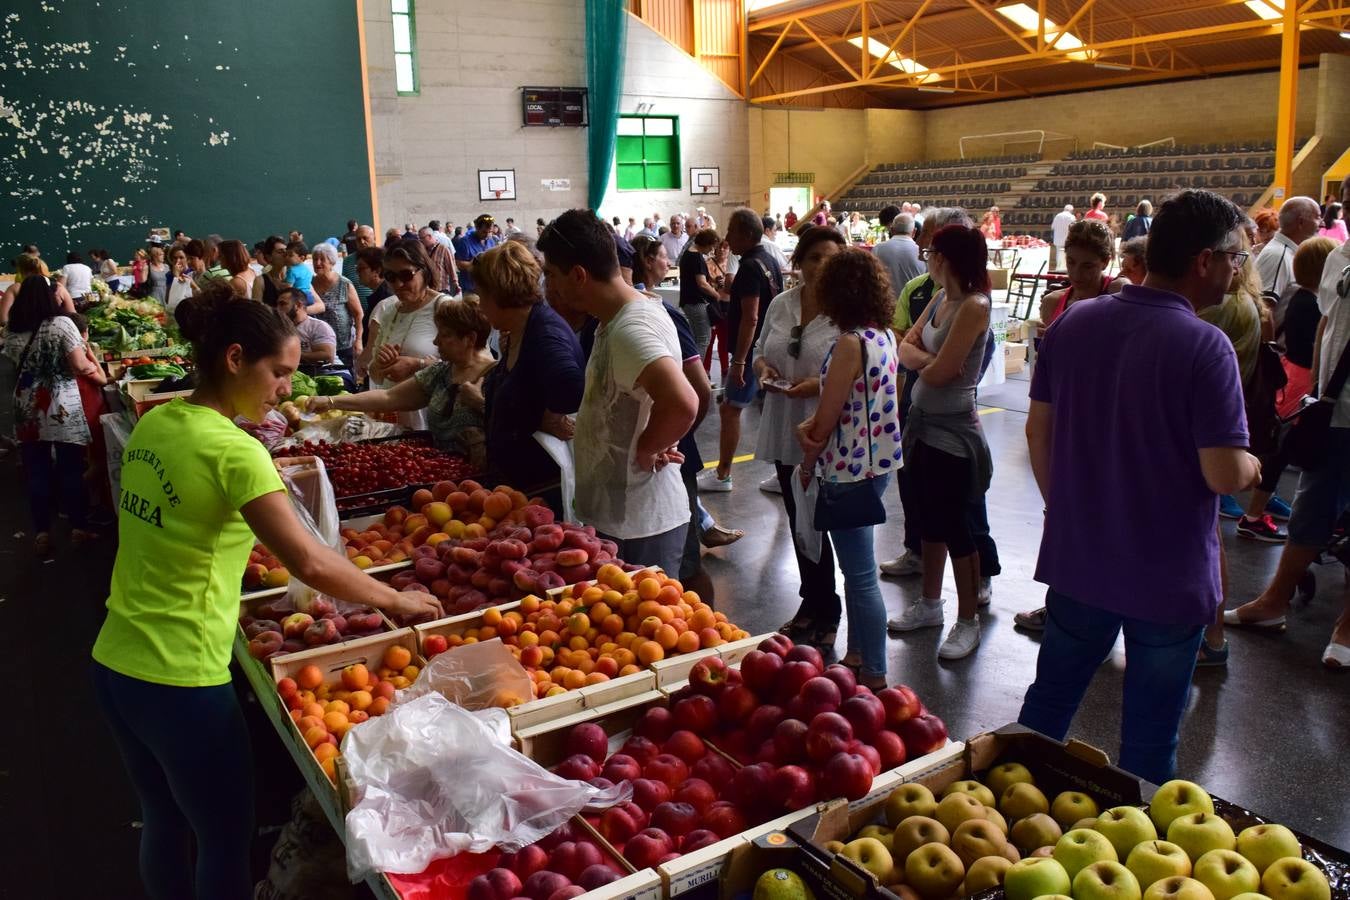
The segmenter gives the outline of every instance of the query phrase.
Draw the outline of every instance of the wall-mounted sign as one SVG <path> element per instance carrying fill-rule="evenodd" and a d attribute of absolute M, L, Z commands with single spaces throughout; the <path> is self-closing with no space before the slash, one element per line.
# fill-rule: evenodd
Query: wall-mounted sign
<path fill-rule="evenodd" d="M 720 195 L 720 170 L 717 166 L 710 168 L 691 168 L 689 181 L 691 194 L 697 196 Z"/>
<path fill-rule="evenodd" d="M 583 87 L 522 87 L 522 124 L 527 127 L 582 127 L 587 125 L 587 89 Z"/>
<path fill-rule="evenodd" d="M 502 200 L 516 200 L 516 192 L 515 171 L 511 170 L 478 170 L 479 190 L 479 199 L 483 201 Z"/>
<path fill-rule="evenodd" d="M 570 179 L 541 179 L 541 186 L 546 190 L 556 192 L 571 191 L 571 186 Z"/>

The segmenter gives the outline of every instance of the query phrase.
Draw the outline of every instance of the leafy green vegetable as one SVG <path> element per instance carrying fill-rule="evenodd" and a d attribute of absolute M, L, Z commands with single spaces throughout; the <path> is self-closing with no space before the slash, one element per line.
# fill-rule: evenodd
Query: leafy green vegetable
<path fill-rule="evenodd" d="M 312 396 L 318 393 L 316 382 L 313 378 L 302 372 L 297 372 L 292 375 L 292 390 L 291 399 L 300 396 Z"/>
<path fill-rule="evenodd" d="M 342 392 L 344 388 L 344 382 L 340 376 L 332 375 L 319 375 L 314 378 L 318 394 L 324 396 L 334 396 Z"/>

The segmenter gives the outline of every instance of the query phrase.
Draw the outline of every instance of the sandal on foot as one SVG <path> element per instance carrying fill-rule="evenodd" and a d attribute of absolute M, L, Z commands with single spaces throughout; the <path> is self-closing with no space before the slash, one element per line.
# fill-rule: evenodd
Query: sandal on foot
<path fill-rule="evenodd" d="M 1015 626 L 1031 631 L 1044 631 L 1047 617 L 1047 610 L 1044 606 L 1035 610 L 1020 612 L 1014 616 Z"/>
<path fill-rule="evenodd" d="M 1226 666 L 1228 661 L 1230 648 L 1228 640 L 1224 640 L 1222 647 L 1216 648 L 1210 645 L 1207 640 L 1202 639 L 1197 656 L 1197 667 L 1213 667 Z"/>
<path fill-rule="evenodd" d="M 787 636 L 792 639 L 795 643 L 799 641 L 801 637 L 811 635 L 814 629 L 813 623 L 808 619 L 802 619 L 794 618 L 781 626 L 778 630 L 778 632 Z"/>
<path fill-rule="evenodd" d="M 1222 614 L 1225 626 L 1249 628 L 1249 629 L 1279 633 L 1285 632 L 1287 627 L 1286 616 L 1282 615 L 1265 619 L 1255 620 L 1245 620 L 1240 617 L 1240 608 L 1232 610 L 1227 610 Z"/>
<path fill-rule="evenodd" d="M 1327 646 L 1322 657 L 1323 664 L 1328 668 L 1336 670 L 1350 671 L 1350 646 L 1332 641 Z"/>
<path fill-rule="evenodd" d="M 812 634 L 809 643 L 815 646 L 819 649 L 832 649 L 837 641 L 837 625 L 815 629 Z"/>
<path fill-rule="evenodd" d="M 839 664 L 853 671 L 856 676 L 860 675 L 862 663 L 861 656 L 846 655 L 838 660 Z"/>
<path fill-rule="evenodd" d="M 702 533 L 699 540 L 703 546 L 712 549 L 727 546 L 738 541 L 744 536 L 745 532 L 739 529 L 728 529 L 715 524 Z"/>
<path fill-rule="evenodd" d="M 885 689 L 889 686 L 885 676 L 875 676 L 865 677 L 859 676 L 857 680 L 858 684 L 867 688 L 875 693 Z"/>

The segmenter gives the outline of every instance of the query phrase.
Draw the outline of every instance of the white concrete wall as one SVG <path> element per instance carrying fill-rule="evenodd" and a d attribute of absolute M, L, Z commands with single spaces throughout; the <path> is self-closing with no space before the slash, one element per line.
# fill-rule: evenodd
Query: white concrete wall
<path fill-rule="evenodd" d="M 394 87 L 392 33 L 388 0 L 366 0 L 365 15 L 380 218 L 385 228 L 437 218 L 463 224 L 487 210 L 501 223 L 508 215 L 530 233 L 533 221 L 587 203 L 586 129 L 521 127 L 520 86 L 585 86 L 584 3 L 580 0 L 494 0 L 488 4 L 456 0 L 416 0 L 416 32 L 421 94 L 399 98 Z M 641 218 L 658 209 L 664 217 L 702 204 L 722 223 L 726 212 L 748 199 L 749 169 L 746 104 L 687 55 L 630 15 L 621 113 L 635 112 L 638 102 L 654 103 L 653 113 L 680 115 L 683 188 L 676 192 L 617 192 L 611 182 L 602 213 Z M 477 170 L 514 168 L 516 172 L 517 201 L 478 201 Z M 721 195 L 696 201 L 689 193 L 689 167 L 720 167 Z M 542 179 L 570 179 L 571 191 L 555 192 L 542 187 Z"/>
<path fill-rule="evenodd" d="M 722 229 L 731 210 L 749 202 L 750 157 L 746 137 L 749 116 L 747 103 L 685 53 L 633 16 L 629 16 L 627 59 L 620 113 L 635 113 L 639 103 L 652 103 L 651 115 L 679 115 L 682 188 L 676 191 L 617 191 L 612 171 L 601 213 L 606 216 L 635 217 L 640 225 L 643 218 L 659 211 L 665 220 L 674 212 L 690 212 L 703 205 Z M 719 167 L 721 194 L 714 196 L 692 194 L 688 171 L 692 168 Z"/>

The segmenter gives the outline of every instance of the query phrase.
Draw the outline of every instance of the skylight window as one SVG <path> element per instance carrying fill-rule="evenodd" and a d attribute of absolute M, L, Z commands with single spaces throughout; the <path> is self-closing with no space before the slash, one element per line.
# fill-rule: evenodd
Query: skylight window
<path fill-rule="evenodd" d="M 889 51 L 888 44 L 870 37 L 867 40 L 867 52 L 874 57 L 883 60 L 889 65 L 907 74 L 922 76 L 918 79 L 921 84 L 940 80 L 942 76 L 936 73 L 930 73 L 927 67 L 910 58 L 900 56 L 897 52 Z M 849 39 L 849 43 L 858 48 L 863 48 L 863 39 L 859 37 Z"/>
<path fill-rule="evenodd" d="M 1281 19 L 1284 7 L 1283 0 L 1246 0 L 1244 5 L 1252 12 L 1260 18 L 1267 21 Z"/>
<path fill-rule="evenodd" d="M 1038 30 L 1039 17 L 1037 11 L 1024 2 L 994 8 L 996 12 L 1003 16 L 1024 31 L 1034 35 Z M 1055 50 L 1080 51 L 1085 44 L 1071 32 L 1066 31 L 1054 44 Z M 1044 22 L 1045 32 L 1045 39 L 1047 43 L 1054 41 L 1059 32 L 1059 25 L 1047 17 Z M 1091 56 L 1087 51 L 1069 53 L 1071 58 L 1087 60 Z M 1261 0 L 1251 0 L 1251 2 L 1261 2 Z"/>

